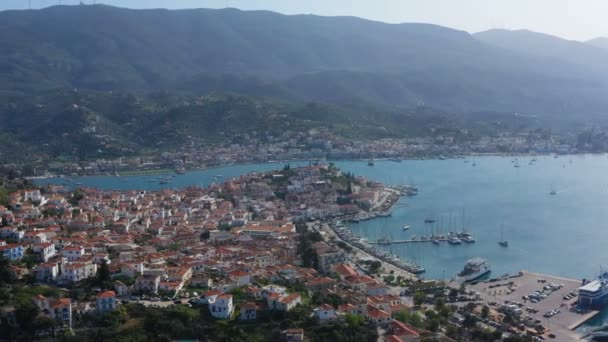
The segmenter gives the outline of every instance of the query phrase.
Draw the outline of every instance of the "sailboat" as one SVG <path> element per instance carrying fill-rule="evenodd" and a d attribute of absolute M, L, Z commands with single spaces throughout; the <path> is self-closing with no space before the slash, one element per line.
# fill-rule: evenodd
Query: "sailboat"
<path fill-rule="evenodd" d="M 501 226 L 501 237 L 498 243 L 499 243 L 500 246 L 504 247 L 508 247 L 508 241 L 503 239 L 505 238 L 503 237 L 504 233 L 504 228 L 505 227 Z"/>

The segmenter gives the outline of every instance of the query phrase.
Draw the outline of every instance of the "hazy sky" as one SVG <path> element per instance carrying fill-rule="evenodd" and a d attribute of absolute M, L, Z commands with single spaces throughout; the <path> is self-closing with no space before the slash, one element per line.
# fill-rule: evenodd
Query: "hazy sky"
<path fill-rule="evenodd" d="M 600 36 L 608 36 L 608 0 L 97 0 L 97 3 L 133 8 L 216 8 L 233 7 L 243 9 L 265 9 L 290 14 L 349 15 L 387 22 L 419 22 L 432 23 L 473 32 L 494 28 L 525 29 L 547 33 L 571 39 L 584 40 Z M 30 1 L 33 9 L 58 4 L 76 4 L 78 0 L 0 0 L 0 10 L 28 8 Z M 93 0 L 86 0 L 85 3 L 93 3 Z"/>

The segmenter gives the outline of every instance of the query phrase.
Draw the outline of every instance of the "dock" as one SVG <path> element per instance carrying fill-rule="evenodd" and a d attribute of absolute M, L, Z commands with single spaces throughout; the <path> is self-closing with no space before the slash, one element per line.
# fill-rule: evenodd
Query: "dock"
<path fill-rule="evenodd" d="M 384 242 L 371 241 L 366 243 L 372 244 L 381 245 L 399 244 L 410 243 L 433 242 L 434 240 L 442 242 L 446 242 L 450 239 L 446 238 L 439 238 L 435 239 L 416 239 L 396 240 L 391 240 L 391 242 L 390 243 Z M 463 241 L 462 244 L 466 244 Z"/>

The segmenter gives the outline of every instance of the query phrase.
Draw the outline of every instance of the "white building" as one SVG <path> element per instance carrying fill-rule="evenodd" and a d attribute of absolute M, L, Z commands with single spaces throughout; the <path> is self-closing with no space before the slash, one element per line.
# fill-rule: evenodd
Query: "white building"
<path fill-rule="evenodd" d="M 118 304 L 116 299 L 116 295 L 114 291 L 103 291 L 97 295 L 96 304 L 96 309 L 98 313 L 102 314 L 116 310 Z"/>
<path fill-rule="evenodd" d="M 227 319 L 231 317 L 234 309 L 233 304 L 233 299 L 232 295 L 228 294 L 221 294 L 219 295 L 208 298 L 209 309 L 212 316 L 216 318 L 223 319 Z"/>

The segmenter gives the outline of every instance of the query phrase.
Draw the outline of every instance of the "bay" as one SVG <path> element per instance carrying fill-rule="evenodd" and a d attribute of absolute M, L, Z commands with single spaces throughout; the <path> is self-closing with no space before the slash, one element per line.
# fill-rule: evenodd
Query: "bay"
<path fill-rule="evenodd" d="M 608 160 L 605 155 L 578 155 L 555 158 L 548 156 L 536 157 L 537 161 L 530 165 L 532 157 L 519 157 L 515 168 L 514 157 L 487 157 L 469 158 L 467 163 L 462 159 L 432 160 L 376 161 L 375 167 L 361 161 L 340 161 L 334 163 L 342 169 L 370 179 L 393 185 L 415 183 L 419 188 L 419 195 L 401 199 L 394 209 L 392 216 L 349 225 L 354 232 L 372 241 L 385 236 L 395 239 L 409 239 L 413 233 L 419 236 L 439 231 L 443 232 L 461 230 L 463 226 L 476 238 L 476 243 L 456 246 L 427 243 L 397 244 L 381 247 L 405 259 L 416 262 L 426 268 L 425 278 L 450 278 L 461 269 L 467 259 L 478 256 L 486 258 L 491 263 L 493 276 L 516 272 L 522 269 L 572 278 L 592 278 L 608 260 L 606 244 L 608 240 L 608 180 L 605 175 L 608 168 Z M 226 166 L 178 175 L 167 184 L 159 184 L 158 175 L 121 177 L 107 176 L 72 177 L 72 184 L 109 189 L 145 189 L 178 188 L 194 185 L 202 186 L 253 171 L 264 171 L 281 168 L 283 163 Z M 504 226 L 504 238 L 509 241 L 509 247 L 505 248 L 498 245 L 500 226 Z M 41 179 L 38 183 L 62 183 L 64 179 Z M 424 219 L 431 216 L 438 221 L 434 225 L 424 224 Z M 412 226 L 407 232 L 400 229 L 405 224 Z M 292 166 L 307 165 L 307 162 L 292 163 Z M 556 195 L 548 194 L 552 188 L 558 190 Z"/>

